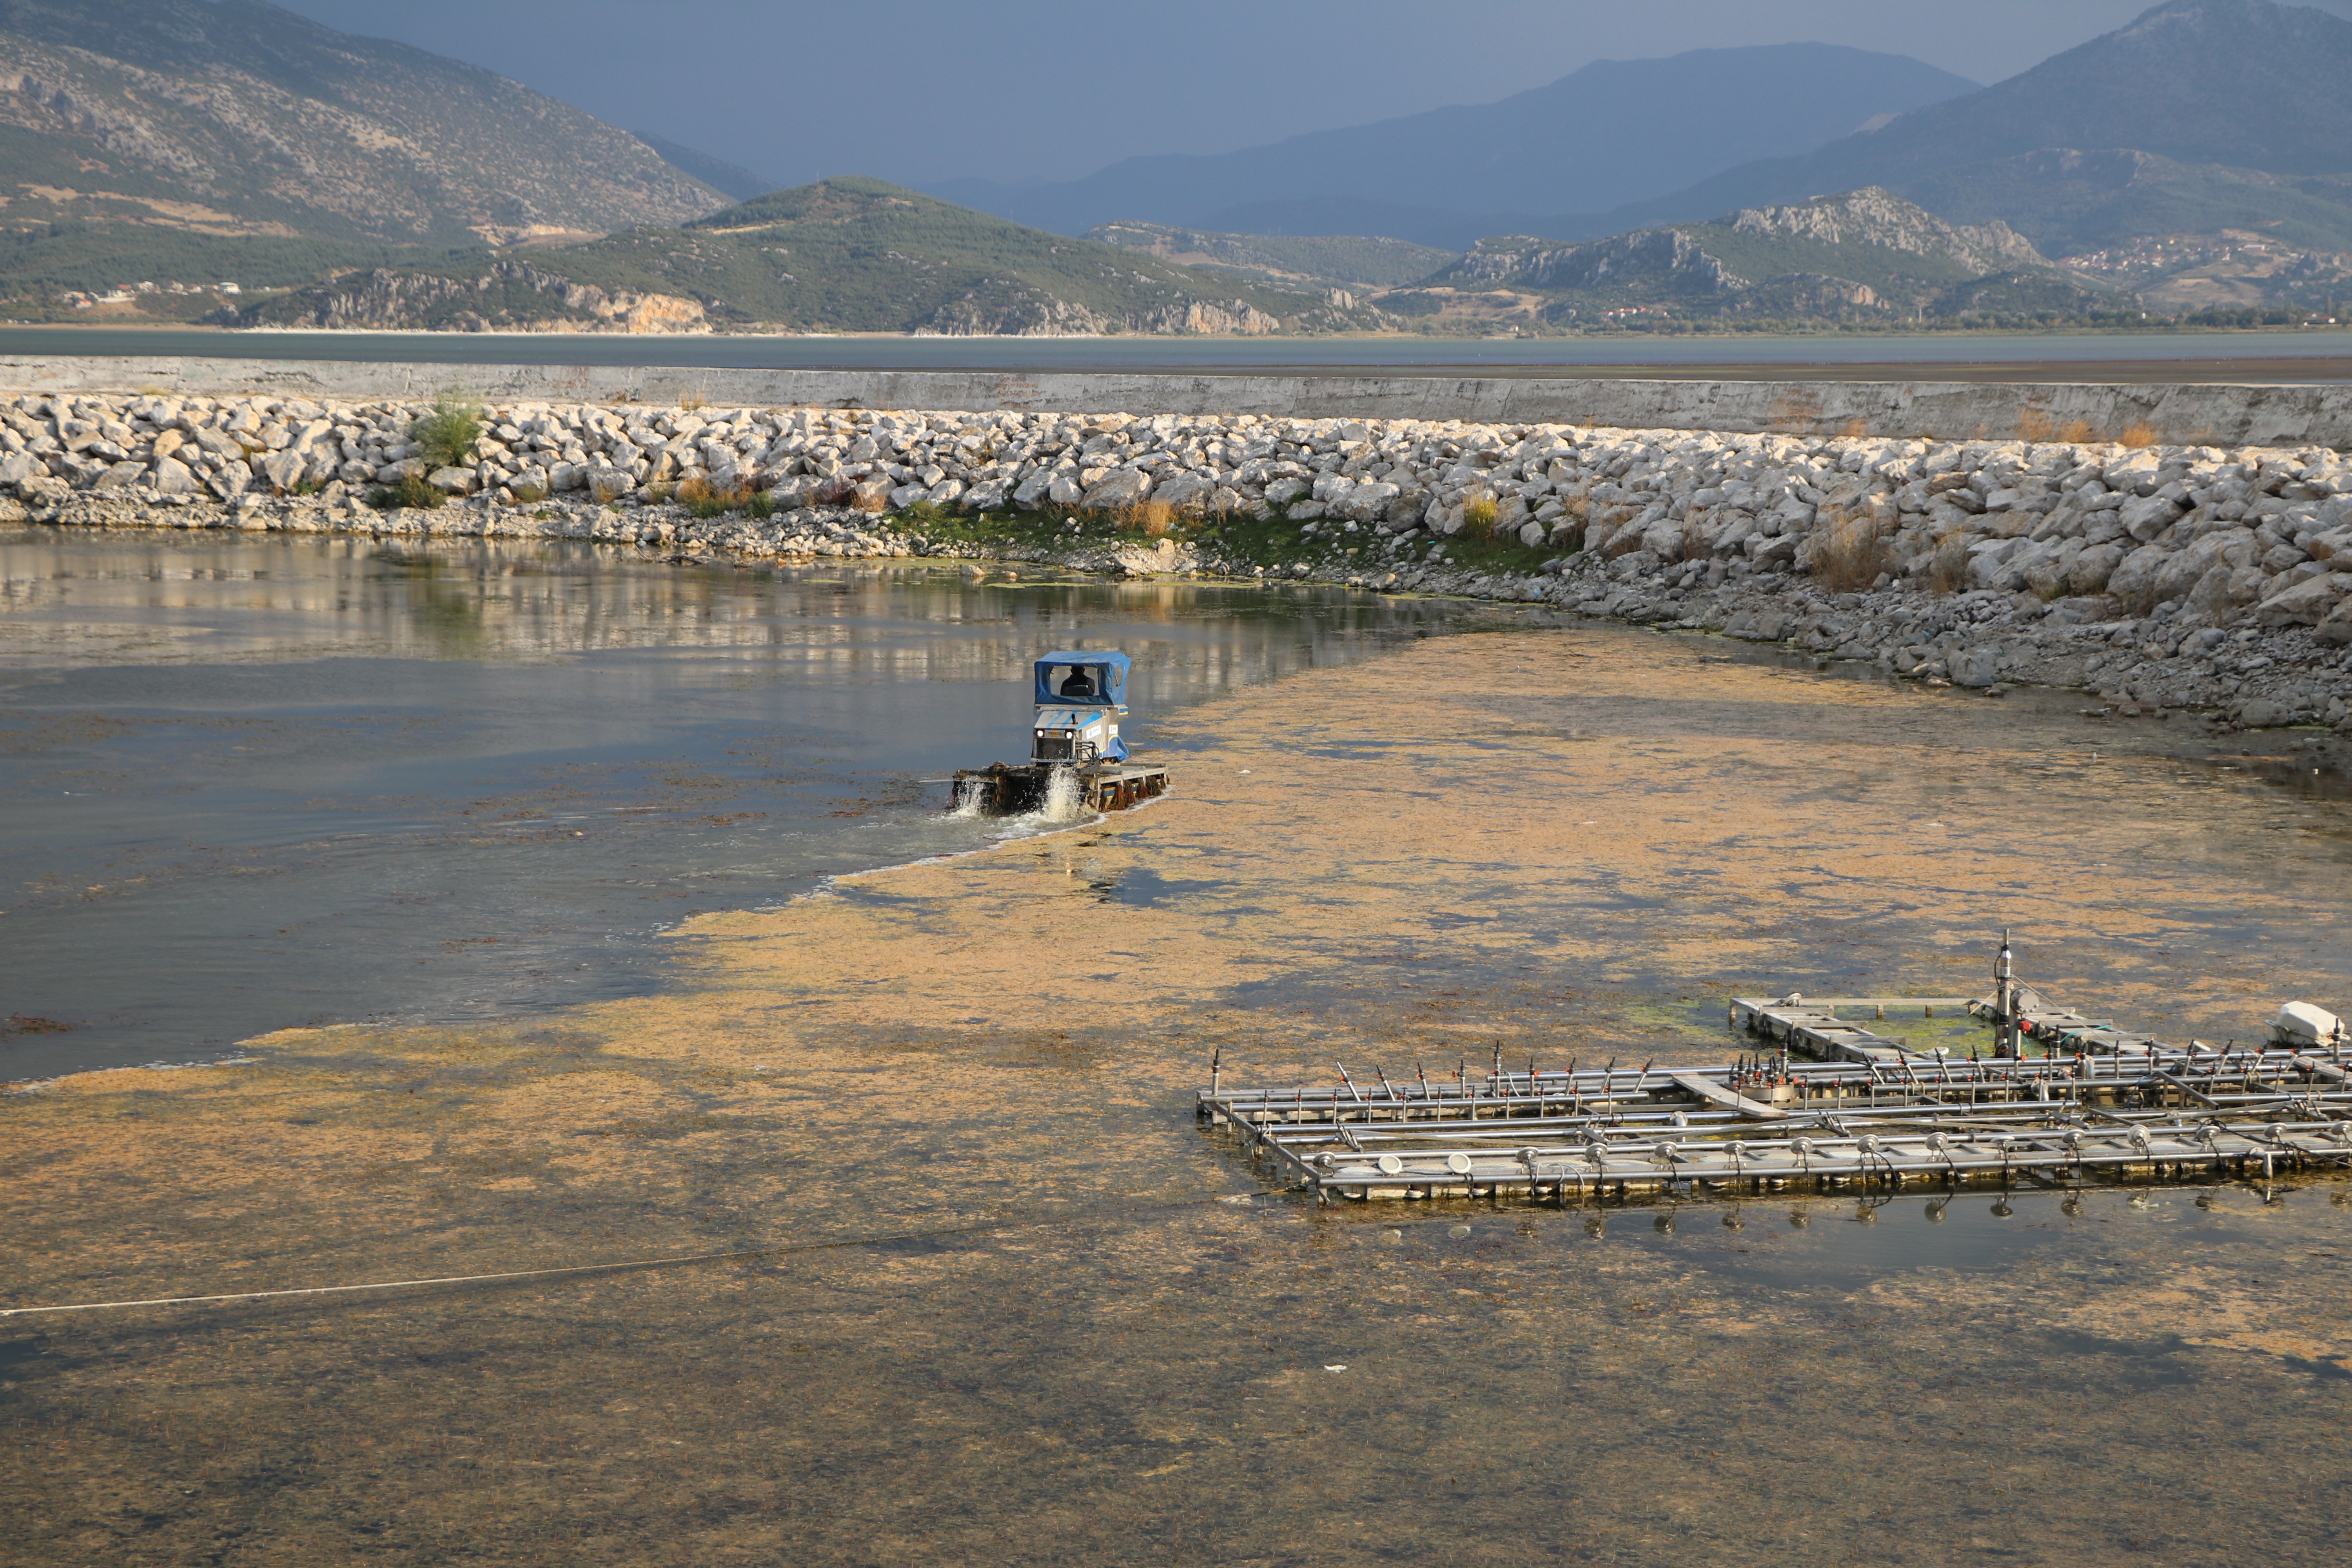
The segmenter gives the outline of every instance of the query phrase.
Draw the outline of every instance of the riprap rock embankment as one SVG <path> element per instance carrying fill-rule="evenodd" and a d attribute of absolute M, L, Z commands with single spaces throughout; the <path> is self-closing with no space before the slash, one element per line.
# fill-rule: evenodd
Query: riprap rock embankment
<path fill-rule="evenodd" d="M 2337 450 L 2128 445 L 2053 439 L 1953 442 L 1404 421 L 530 405 L 494 408 L 467 464 L 427 470 L 410 431 L 422 407 L 268 399 L 25 395 L 0 408 L 0 489 L 26 515 L 54 521 L 364 530 L 383 533 L 555 536 L 737 557 L 994 555 L 1119 570 L 1209 572 L 1508 599 L 1778 643 L 1977 689 L 2021 680 L 2087 686 L 2119 706 L 2213 708 L 2237 724 L 2352 723 L 2352 460 Z M 370 492 L 415 479 L 449 496 L 447 507 L 376 511 L 360 504 Z M 757 509 L 697 519 L 670 501 L 682 486 L 692 495 L 764 496 Z"/>

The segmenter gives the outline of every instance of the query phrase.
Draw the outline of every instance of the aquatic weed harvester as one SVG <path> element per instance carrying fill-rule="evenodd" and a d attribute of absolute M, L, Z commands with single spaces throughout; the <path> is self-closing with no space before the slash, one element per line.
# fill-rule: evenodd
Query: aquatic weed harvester
<path fill-rule="evenodd" d="M 1016 765 L 998 762 L 987 768 L 960 770 L 953 777 L 955 805 L 999 816 L 1045 810 L 1061 796 L 1072 806 L 1101 811 L 1124 809 L 1167 792 L 1166 769 L 1131 764 L 1129 747 L 1120 733 L 1120 721 L 1129 713 L 1124 698 L 1133 660 L 1122 653 L 1095 650 L 1049 652 L 1037 659 L 1033 668 L 1034 709 L 1029 762 Z"/>

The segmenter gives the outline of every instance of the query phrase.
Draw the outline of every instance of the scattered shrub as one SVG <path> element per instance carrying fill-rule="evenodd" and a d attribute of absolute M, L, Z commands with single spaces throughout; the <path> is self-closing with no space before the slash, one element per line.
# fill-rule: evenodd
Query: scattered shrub
<path fill-rule="evenodd" d="M 431 469 L 468 465 L 483 431 L 487 411 L 482 404 L 452 387 L 436 394 L 432 411 L 413 422 L 408 435 L 421 448 L 419 455 Z"/>
<path fill-rule="evenodd" d="M 2157 439 L 2157 431 L 2144 421 L 2134 424 L 2123 432 L 2119 439 L 2119 445 L 2128 448 L 2143 448 L 2155 444 Z"/>
<path fill-rule="evenodd" d="M 1481 493 L 1466 500 L 1464 511 L 1464 531 L 1475 538 L 1487 539 L 1492 537 L 1499 512 L 1498 503 L 1492 494 Z"/>
<path fill-rule="evenodd" d="M 677 487 L 667 481 L 648 483 L 645 488 L 646 500 L 652 504 L 666 504 L 675 498 Z"/>
<path fill-rule="evenodd" d="M 2059 440 L 2078 446 L 2091 444 L 2095 439 L 2095 432 L 2087 420 L 2078 418 L 2069 423 L 2060 434 Z"/>
<path fill-rule="evenodd" d="M 1696 510 L 1684 523 L 1679 548 L 1679 559 L 1685 562 L 1709 560 L 1713 554 L 1706 521 Z"/>
<path fill-rule="evenodd" d="M 421 475 L 408 475 L 394 486 L 379 486 L 370 490 L 365 497 L 365 504 L 376 510 L 390 510 L 410 508 L 421 510 L 436 510 L 446 504 L 448 497 L 427 482 Z"/>
<path fill-rule="evenodd" d="M 1175 507 L 1167 501 L 1146 500 L 1122 508 L 1114 517 L 1113 525 L 1118 531 L 1139 533 L 1148 538 L 1157 539 L 1167 536 L 1176 525 L 1179 517 Z"/>
<path fill-rule="evenodd" d="M 2050 442 L 2055 438 L 2055 421 L 2044 410 L 2029 407 L 2021 414 L 2017 425 L 2017 438 L 2029 443 L 2042 444 Z"/>
<path fill-rule="evenodd" d="M 1948 595 L 1959 592 L 1967 586 L 1968 570 L 1967 536 L 1959 531 L 1951 531 L 1938 537 L 1928 564 L 1927 584 L 1931 592 L 1939 595 Z"/>
<path fill-rule="evenodd" d="M 1848 514 L 1826 521 L 1823 535 L 1811 552 L 1811 572 L 1817 581 L 1832 592 L 1848 593 L 1869 589 L 1881 574 L 1891 572 L 1894 563 L 1891 542 L 1882 536 L 1875 521 L 1866 514 Z"/>
<path fill-rule="evenodd" d="M 774 516 L 779 509 L 779 502 L 772 490 L 762 489 L 751 497 L 747 504 L 747 510 L 753 519 L 764 521 Z"/>
<path fill-rule="evenodd" d="M 752 499 L 748 487 L 740 485 L 723 490 L 713 485 L 705 475 L 696 474 L 688 478 L 676 488 L 675 499 L 698 519 L 708 519 L 748 508 Z"/>
<path fill-rule="evenodd" d="M 887 494 L 868 490 L 861 487 L 851 493 L 846 502 L 852 510 L 867 514 L 878 514 L 887 510 L 888 503 Z"/>

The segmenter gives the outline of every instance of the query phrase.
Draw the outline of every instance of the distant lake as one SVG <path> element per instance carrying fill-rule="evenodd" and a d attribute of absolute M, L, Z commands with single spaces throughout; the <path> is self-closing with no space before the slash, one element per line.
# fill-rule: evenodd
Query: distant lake
<path fill-rule="evenodd" d="M 1387 338 L 1148 338 L 1066 339 L 270 332 L 62 326 L 0 328 L 0 356 L 82 355 L 762 369 L 1001 372 L 1004 373 L 1332 374 L 1761 377 L 1804 372 L 1882 378 L 2166 381 L 2352 382 L 2352 331 L 2117 334 L 2082 333 L 1644 337 L 1518 340 Z"/>

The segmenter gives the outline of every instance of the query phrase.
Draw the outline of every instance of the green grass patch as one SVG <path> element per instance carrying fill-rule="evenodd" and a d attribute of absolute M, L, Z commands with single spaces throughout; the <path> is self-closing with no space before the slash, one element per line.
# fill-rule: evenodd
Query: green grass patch
<path fill-rule="evenodd" d="M 1285 572 L 1302 563 L 1321 573 L 1382 573 L 1427 563 L 1432 542 L 1425 535 L 1392 556 L 1382 549 L 1383 538 L 1362 526 L 1336 548 L 1300 536 L 1299 528 L 1277 510 L 1264 520 L 1250 513 L 1180 517 L 1167 537 L 1214 552 L 1244 572 L 1253 566 Z M 1108 514 L 1053 509 L 983 513 L 948 512 L 919 507 L 892 515 L 894 527 L 919 535 L 932 548 L 946 545 L 998 549 L 1146 546 L 1156 542 L 1138 531 L 1124 530 Z M 1527 575 L 1564 552 L 1552 546 L 1527 547 L 1515 539 L 1475 539 L 1464 535 L 1443 541 L 1445 566 L 1497 574 Z M 1351 546 L 1359 552 L 1351 558 L 1339 552 Z"/>

